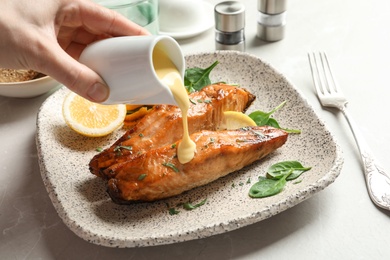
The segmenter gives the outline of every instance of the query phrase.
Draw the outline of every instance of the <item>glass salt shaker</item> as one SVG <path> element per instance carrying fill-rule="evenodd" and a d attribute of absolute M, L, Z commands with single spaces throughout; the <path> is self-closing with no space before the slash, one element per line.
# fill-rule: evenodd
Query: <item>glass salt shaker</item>
<path fill-rule="evenodd" d="M 286 14 L 287 0 L 258 0 L 258 4 L 257 33 L 257 37 L 265 41 L 273 42 L 274 41 L 278 41 L 284 38 L 286 23 Z"/>
<path fill-rule="evenodd" d="M 220 3 L 216 5 L 214 10 L 215 18 L 215 24 L 216 30 L 215 34 L 216 48 L 218 50 L 228 50 L 245 51 L 245 6 L 241 3 L 237 1 L 226 1 Z"/>

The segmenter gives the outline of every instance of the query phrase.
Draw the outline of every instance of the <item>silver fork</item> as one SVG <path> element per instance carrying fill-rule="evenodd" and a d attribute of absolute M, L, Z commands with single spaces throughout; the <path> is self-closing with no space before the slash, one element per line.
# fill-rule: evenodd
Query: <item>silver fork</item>
<path fill-rule="evenodd" d="M 311 71 L 313 78 L 314 85 L 316 89 L 318 97 L 323 107 L 333 107 L 339 109 L 344 115 L 350 127 L 361 155 L 361 160 L 363 167 L 368 192 L 372 201 L 378 206 L 385 209 L 390 210 L 390 177 L 379 165 L 377 161 L 373 156 L 357 127 L 346 108 L 347 100 L 337 85 L 334 78 L 326 55 L 323 51 L 317 54 L 313 53 L 308 55 Z"/>

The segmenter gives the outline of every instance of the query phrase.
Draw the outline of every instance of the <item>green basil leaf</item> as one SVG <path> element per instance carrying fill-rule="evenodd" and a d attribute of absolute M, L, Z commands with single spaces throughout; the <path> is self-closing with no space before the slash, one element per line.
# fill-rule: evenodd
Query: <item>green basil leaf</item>
<path fill-rule="evenodd" d="M 252 112 L 249 116 L 250 117 L 255 121 L 258 126 L 269 125 L 270 117 L 270 116 L 285 105 L 286 101 L 285 101 L 270 111 L 268 112 L 264 112 L 259 110 L 257 111 Z M 270 122 L 274 124 L 275 122 L 278 123 L 274 119 Z"/>
<path fill-rule="evenodd" d="M 302 164 L 297 161 L 285 161 L 274 164 L 270 166 L 267 172 L 267 177 L 258 176 L 259 181 L 252 186 L 249 191 L 249 196 L 253 198 L 261 198 L 265 197 L 272 196 L 281 192 L 288 181 L 295 179 L 301 175 L 302 173 L 311 169 L 311 167 L 303 167 Z"/>
<path fill-rule="evenodd" d="M 270 177 L 270 178 L 279 179 L 288 174 L 287 180 L 292 180 L 298 178 L 302 173 L 311 169 L 311 167 L 304 167 L 300 162 L 296 161 L 283 161 L 285 162 L 281 162 L 274 164 L 268 168 L 267 173 Z"/>
<path fill-rule="evenodd" d="M 279 124 L 276 120 L 277 119 L 271 118 L 269 118 L 266 125 L 276 128 L 282 129 L 281 128 Z"/>
<path fill-rule="evenodd" d="M 249 116 L 251 118 L 256 122 L 257 126 L 262 126 L 266 125 L 286 131 L 288 133 L 293 133 L 298 134 L 302 132 L 300 130 L 290 129 L 280 127 L 280 126 L 276 119 L 272 118 L 271 117 L 272 114 L 285 105 L 286 101 L 285 101 L 270 111 L 268 112 L 264 112 L 259 110 L 257 111 L 252 112 Z"/>
<path fill-rule="evenodd" d="M 204 87 L 211 84 L 211 81 L 209 77 L 210 73 L 215 66 L 220 62 L 216 61 L 212 64 L 212 65 L 205 69 L 198 68 L 198 67 L 193 68 L 189 68 L 185 70 L 184 80 L 184 84 L 189 93 L 201 90 Z"/>
<path fill-rule="evenodd" d="M 262 126 L 267 125 L 267 124 L 269 120 L 269 116 L 271 116 L 267 113 L 259 110 L 257 111 L 255 111 L 249 114 L 249 117 L 254 120 L 257 125 L 258 126 Z"/>
<path fill-rule="evenodd" d="M 286 179 L 287 175 L 283 178 L 279 179 L 262 179 L 257 182 L 253 185 L 252 186 L 249 191 L 249 196 L 253 198 L 260 198 L 272 196 L 281 192 L 283 189 L 286 183 Z"/>

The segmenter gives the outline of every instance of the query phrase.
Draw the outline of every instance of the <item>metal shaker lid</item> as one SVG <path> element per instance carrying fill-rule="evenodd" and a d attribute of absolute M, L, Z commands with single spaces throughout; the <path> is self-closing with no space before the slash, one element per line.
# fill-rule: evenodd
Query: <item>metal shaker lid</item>
<path fill-rule="evenodd" d="M 287 7 L 287 0 L 258 0 L 258 11 L 259 11 L 266 14 L 278 14 L 283 12 L 286 11 Z"/>
<path fill-rule="evenodd" d="M 217 30 L 225 32 L 235 32 L 241 30 L 245 28 L 245 6 L 241 3 L 237 1 L 226 1 L 220 3 L 216 5 L 214 10 L 215 18 L 215 25 Z"/>

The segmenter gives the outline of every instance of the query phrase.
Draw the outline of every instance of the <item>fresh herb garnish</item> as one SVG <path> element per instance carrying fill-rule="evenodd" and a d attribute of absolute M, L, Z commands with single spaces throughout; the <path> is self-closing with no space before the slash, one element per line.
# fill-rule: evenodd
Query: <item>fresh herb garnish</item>
<path fill-rule="evenodd" d="M 101 147 L 97 147 L 95 150 L 98 152 L 102 152 L 103 150 L 103 148 Z"/>
<path fill-rule="evenodd" d="M 175 215 L 180 213 L 180 211 L 179 211 L 174 208 L 168 208 L 169 214 L 171 215 Z"/>
<path fill-rule="evenodd" d="M 202 200 L 200 203 L 194 204 L 193 204 L 190 202 L 183 203 L 183 208 L 187 210 L 192 210 L 201 206 L 205 204 L 207 200 L 208 199 L 206 199 Z"/>
<path fill-rule="evenodd" d="M 283 189 L 286 183 L 286 179 L 289 175 L 284 175 L 282 178 L 278 179 L 262 179 L 257 182 L 250 188 L 249 192 L 249 196 L 253 198 L 261 198 L 271 196 L 280 193 Z"/>
<path fill-rule="evenodd" d="M 253 112 L 249 114 L 249 117 L 253 119 L 256 122 L 257 126 L 262 126 L 266 125 L 271 126 L 275 128 L 281 129 L 289 133 L 302 133 L 300 132 L 302 131 L 293 129 L 281 128 L 278 122 L 273 118 L 270 116 L 274 113 L 279 109 L 283 107 L 286 103 L 286 100 L 279 105 L 270 111 L 268 112 L 264 112 L 259 110 Z"/>
<path fill-rule="evenodd" d="M 287 180 L 293 180 L 299 177 L 302 173 L 311 169 L 311 167 L 304 167 L 300 162 L 296 161 L 286 161 L 278 163 L 277 163 L 268 168 L 267 174 L 271 177 L 269 178 L 277 179 L 281 179 L 284 175 L 289 174 Z"/>
<path fill-rule="evenodd" d="M 190 201 L 185 203 L 181 203 L 177 204 L 177 207 L 181 207 L 186 210 L 192 210 L 204 205 L 207 201 L 207 198 L 196 204 L 192 204 Z M 170 215 L 175 215 L 180 213 L 181 212 L 174 207 L 170 207 L 168 203 L 166 203 L 167 208 Z"/>
<path fill-rule="evenodd" d="M 268 168 L 267 173 L 267 178 L 259 177 L 259 181 L 252 185 L 249 191 L 249 196 L 253 198 L 261 198 L 265 197 L 272 196 L 281 192 L 286 184 L 288 180 L 293 180 L 300 176 L 302 173 L 311 169 L 311 167 L 303 167 L 302 164 L 296 161 L 285 161 L 274 164 Z"/>
<path fill-rule="evenodd" d="M 123 146 L 119 145 L 114 148 L 114 152 L 120 151 L 120 149 L 124 149 L 127 150 L 132 151 L 132 146 Z"/>
<path fill-rule="evenodd" d="M 198 99 L 197 102 L 200 103 L 204 103 L 209 104 L 213 102 L 209 99 L 205 100 L 201 99 Z"/>
<path fill-rule="evenodd" d="M 251 140 L 245 139 L 237 139 L 235 140 L 237 143 L 250 142 L 251 142 Z"/>
<path fill-rule="evenodd" d="M 162 165 L 170 168 L 176 172 L 179 172 L 179 169 L 173 164 L 168 162 L 166 163 L 162 163 Z"/>
<path fill-rule="evenodd" d="M 145 179 L 147 175 L 148 174 L 140 174 L 138 178 L 139 181 L 141 181 Z"/>
<path fill-rule="evenodd" d="M 201 90 L 204 87 L 211 84 L 211 81 L 209 77 L 210 73 L 215 66 L 220 62 L 216 61 L 212 64 L 212 65 L 205 69 L 198 68 L 198 67 L 193 68 L 189 68 L 185 70 L 184 81 L 184 85 L 185 85 L 188 92 L 190 93 Z"/>
<path fill-rule="evenodd" d="M 171 215 L 175 215 L 179 213 L 179 211 L 178 211 L 173 207 L 169 207 L 171 206 L 167 203 L 165 203 L 168 209 L 169 214 Z"/>

